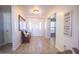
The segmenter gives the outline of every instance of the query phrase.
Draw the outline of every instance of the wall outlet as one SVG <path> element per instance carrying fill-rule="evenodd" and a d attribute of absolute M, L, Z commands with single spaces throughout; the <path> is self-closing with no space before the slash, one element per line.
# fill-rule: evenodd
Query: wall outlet
<path fill-rule="evenodd" d="M 67 47 L 66 46 L 65 44 L 64 47 L 65 51 Z"/>

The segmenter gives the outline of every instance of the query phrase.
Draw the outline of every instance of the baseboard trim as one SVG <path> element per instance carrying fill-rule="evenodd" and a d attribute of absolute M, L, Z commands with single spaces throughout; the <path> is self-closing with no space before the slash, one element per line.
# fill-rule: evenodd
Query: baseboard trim
<path fill-rule="evenodd" d="M 21 43 L 16 46 L 17 47 L 12 47 L 12 51 L 14 51 L 18 49 L 21 44 Z"/>

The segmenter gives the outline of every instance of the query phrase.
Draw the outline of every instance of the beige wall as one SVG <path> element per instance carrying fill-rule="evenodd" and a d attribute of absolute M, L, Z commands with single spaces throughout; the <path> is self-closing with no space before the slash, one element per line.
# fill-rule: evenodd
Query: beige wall
<path fill-rule="evenodd" d="M 22 12 L 22 10 L 20 10 L 20 8 L 16 6 L 12 6 L 12 40 L 13 46 L 12 50 L 15 50 L 20 46 L 21 42 L 21 32 L 19 31 L 18 22 L 18 15 L 21 15 L 24 19 L 25 17 Z"/>
<path fill-rule="evenodd" d="M 64 49 L 64 44 L 66 47 L 66 49 L 71 49 L 73 47 L 77 47 L 78 49 L 79 36 L 78 38 L 79 32 L 78 26 L 79 20 L 78 22 L 79 17 L 79 13 L 78 9 L 79 11 L 79 6 L 54 6 L 54 7 L 50 13 L 49 13 L 48 17 L 54 14 L 55 12 L 56 14 L 56 48 L 57 48 L 61 51 L 65 50 Z M 64 35 L 64 13 L 69 12 L 67 11 L 72 11 L 72 37 L 71 37 Z"/>

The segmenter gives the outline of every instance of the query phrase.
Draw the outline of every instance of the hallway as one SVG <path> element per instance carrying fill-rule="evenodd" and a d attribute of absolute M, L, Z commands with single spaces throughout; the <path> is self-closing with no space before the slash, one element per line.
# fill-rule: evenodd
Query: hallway
<path fill-rule="evenodd" d="M 79 21 L 79 6 L 69 6 L 71 5 L 66 6 L 62 5 L 61 6 L 55 5 L 57 6 L 51 5 L 12 5 L 8 6 L 0 6 L 0 8 L 3 10 L 0 10 L 0 12 L 2 12 L 0 19 L 1 24 L 0 33 L 0 46 L 3 46 L 3 50 L 1 47 L 1 53 L 15 53 L 15 54 L 22 53 L 27 53 L 25 54 L 30 53 L 28 54 L 35 53 L 41 53 L 39 54 L 48 53 L 58 53 L 59 51 L 61 52 L 67 50 L 72 50 L 72 48 L 76 48 L 79 49 L 79 27 L 78 29 Z M 31 36 L 30 43 L 26 43 L 22 44 L 22 41 L 26 42 L 26 37 L 27 38 L 30 38 Z M 13 44 L 11 45 L 13 46 L 8 45 L 8 49 L 7 49 L 2 45 L 5 45 L 9 43 Z M 25 35 L 22 35 L 22 31 L 23 33 Z M 9 49 L 11 50 L 13 51 L 9 51 Z M 3 35 L 3 39 L 2 37 Z M 28 39 L 27 40 L 29 41 Z M 6 52 L 5 51 L 6 49 Z M 2 52 L 3 51 L 5 52 Z"/>
<path fill-rule="evenodd" d="M 52 47 L 54 48 L 51 48 L 49 40 L 43 37 L 33 37 L 30 39 L 30 43 L 25 44 L 27 43 L 21 45 L 16 51 L 15 53 L 39 53 L 41 54 L 46 53 L 50 53 L 48 54 L 52 53 L 54 54 L 58 52 L 59 52 L 56 48 Z"/>

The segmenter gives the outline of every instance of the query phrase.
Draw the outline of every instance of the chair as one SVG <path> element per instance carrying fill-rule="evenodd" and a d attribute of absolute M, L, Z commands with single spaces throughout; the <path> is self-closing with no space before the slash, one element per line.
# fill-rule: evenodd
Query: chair
<path fill-rule="evenodd" d="M 27 33 L 22 31 L 21 33 L 22 37 L 22 43 L 29 43 L 30 42 L 31 34 L 28 34 L 28 31 Z"/>

